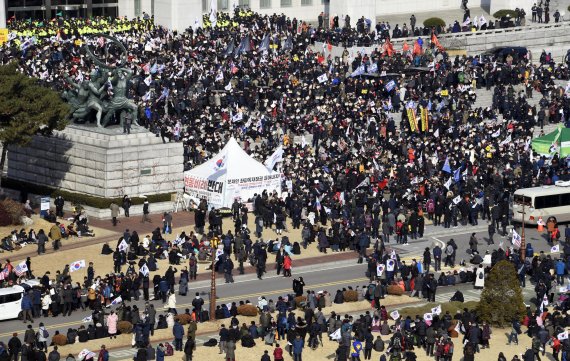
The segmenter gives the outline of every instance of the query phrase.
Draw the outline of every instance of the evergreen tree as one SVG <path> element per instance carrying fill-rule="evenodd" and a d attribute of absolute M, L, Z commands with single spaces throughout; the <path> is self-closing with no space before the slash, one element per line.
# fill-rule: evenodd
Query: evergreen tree
<path fill-rule="evenodd" d="M 36 79 L 27 77 L 18 71 L 17 64 L 15 62 L 0 67 L 0 141 L 2 145 L 2 152 L 0 160 L 0 171 L 4 168 L 8 147 L 13 145 L 20 146 L 25 146 L 29 144 L 35 134 L 46 135 L 50 135 L 53 130 L 63 130 L 67 123 L 67 117 L 70 109 L 57 92 L 51 89 L 41 86 Z"/>
<path fill-rule="evenodd" d="M 508 261 L 504 260 L 497 263 L 491 270 L 485 280 L 485 286 L 482 292 L 478 310 L 480 315 L 483 320 L 493 324 L 501 326 L 510 324 L 514 318 L 522 321 L 525 311 L 525 307 L 522 292 L 514 265 Z"/>

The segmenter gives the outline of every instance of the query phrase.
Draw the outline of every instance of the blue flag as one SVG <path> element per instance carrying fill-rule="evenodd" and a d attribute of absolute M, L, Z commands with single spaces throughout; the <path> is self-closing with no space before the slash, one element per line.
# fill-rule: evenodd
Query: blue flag
<path fill-rule="evenodd" d="M 231 40 L 226 49 L 224 55 L 226 56 L 230 56 L 234 53 L 235 49 L 235 45 L 233 40 Z"/>
<path fill-rule="evenodd" d="M 394 80 L 390 80 L 390 82 L 388 82 L 385 86 L 386 91 L 389 92 L 396 87 L 396 84 Z"/>
<path fill-rule="evenodd" d="M 365 70 L 365 68 L 364 64 L 361 64 L 351 75 L 351 77 L 356 77 L 361 75 L 364 74 Z"/>
<path fill-rule="evenodd" d="M 448 157 L 446 157 L 443 167 L 442 166 L 442 171 L 447 172 L 445 173 L 450 173 L 452 172 L 450 166 Z"/>
<path fill-rule="evenodd" d="M 454 172 L 454 180 L 457 184 L 458 183 L 461 181 L 461 172 L 460 174 L 461 168 L 457 168 Z"/>
<path fill-rule="evenodd" d="M 262 40 L 258 48 L 258 51 L 262 52 L 263 51 L 269 51 L 270 39 L 269 34 L 266 34 Z"/>

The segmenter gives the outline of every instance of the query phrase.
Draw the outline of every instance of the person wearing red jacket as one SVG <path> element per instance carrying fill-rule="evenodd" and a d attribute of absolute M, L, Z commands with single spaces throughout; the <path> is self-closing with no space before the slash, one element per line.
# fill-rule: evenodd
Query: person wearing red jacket
<path fill-rule="evenodd" d="M 291 273 L 292 261 L 291 257 L 287 254 L 285 254 L 283 262 L 284 276 L 285 277 L 291 277 Z"/>

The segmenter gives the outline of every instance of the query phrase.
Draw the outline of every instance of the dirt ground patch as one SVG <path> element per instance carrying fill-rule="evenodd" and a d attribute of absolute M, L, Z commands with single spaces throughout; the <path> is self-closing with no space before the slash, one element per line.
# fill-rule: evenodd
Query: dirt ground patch
<path fill-rule="evenodd" d="M 508 329 L 494 329 L 489 349 L 480 349 L 481 352 L 475 355 L 477 360 L 496 360 L 499 352 L 503 352 L 507 360 L 511 360 L 515 354 L 520 356 L 526 349 L 531 346 L 530 338 L 523 334 L 519 339 L 519 346 L 506 346 Z M 303 359 L 313 361 L 323 361 L 334 360 L 335 352 L 338 346 L 337 342 L 331 341 L 325 336 L 323 340 L 323 346 L 313 350 L 305 348 L 303 352 Z M 236 360 L 259 360 L 266 349 L 268 351 L 273 360 L 272 354 L 275 347 L 263 344 L 262 340 L 258 339 L 254 348 L 245 348 L 238 344 L 236 348 Z M 222 355 L 218 355 L 218 347 L 212 348 L 202 346 L 197 348 L 194 354 L 194 359 L 204 361 L 215 361 L 223 359 Z M 453 339 L 455 346 L 455 353 L 453 359 L 458 360 L 462 359 L 462 338 Z M 428 357 L 424 350 L 416 348 L 415 351 L 418 361 L 433 361 L 434 357 Z M 166 358 L 175 361 L 184 361 L 184 354 L 181 352 L 175 352 L 174 356 Z M 373 350 L 372 353 L 372 360 L 377 360 L 382 354 Z M 286 341 L 279 341 L 283 349 L 286 345 Z M 293 360 L 287 353 L 284 360 Z M 389 336 L 382 336 L 382 340 L 386 341 Z M 363 353 L 360 358 L 363 359 Z"/>
<path fill-rule="evenodd" d="M 92 350 L 98 349 L 101 344 L 105 344 L 108 349 L 115 348 L 129 347 L 131 342 L 132 336 L 130 333 L 125 335 L 119 335 L 115 340 L 103 339 L 93 340 L 86 343 L 76 344 L 59 347 L 61 355 L 71 353 L 75 355 L 85 348 Z M 346 303 L 338 305 L 334 303 L 332 307 L 327 307 L 323 309 L 323 313 L 328 317 L 333 310 L 338 314 L 342 315 L 346 314 L 363 313 L 367 311 L 373 312 L 368 301 L 359 301 L 357 302 Z M 198 335 L 217 333 L 222 324 L 229 325 L 229 318 L 222 320 L 217 320 L 212 322 L 202 323 L 198 325 Z M 407 296 L 388 296 L 383 300 L 382 304 L 391 309 L 400 304 L 418 301 Z M 169 340 L 173 335 L 171 329 L 155 330 L 155 334 L 151 339 L 154 345 L 160 340 Z M 249 325 L 251 321 L 259 322 L 259 316 L 255 317 L 238 316 L 240 323 L 245 323 Z M 164 312 L 163 306 L 156 306 L 159 313 Z M 198 350 L 203 348 L 207 351 L 212 349 L 204 347 L 199 347 Z M 296 314 L 300 315 L 302 311 L 297 309 Z M 272 315 L 276 318 L 276 312 Z M 245 359 L 241 357 L 237 359 Z M 77 327 L 81 326 L 78 323 Z"/>
<path fill-rule="evenodd" d="M 17 230 L 18 232 L 23 228 L 27 233 L 32 229 L 36 231 L 36 234 L 42 228 L 47 235 L 53 225 L 53 224 L 46 221 L 37 215 L 33 215 L 32 218 L 35 222 L 30 226 L 26 227 L 20 226 L 14 226 L 0 227 L 0 238 L 3 238 L 11 234 L 12 230 Z M 66 239 L 62 239 L 62 251 L 57 253 L 59 258 L 60 253 L 65 252 L 65 246 L 72 243 L 77 244 L 85 243 L 93 240 L 94 239 L 104 239 L 114 234 L 115 232 L 96 227 L 90 227 L 96 236 L 95 238 L 91 237 L 73 237 Z M 10 259 L 12 264 L 16 264 L 26 259 L 24 257 L 19 255 L 23 252 L 29 253 L 31 250 L 36 251 L 37 247 L 35 244 L 29 244 L 16 251 L 0 253 L 0 257 Z M 41 257 L 48 258 L 54 255 L 45 255 L 39 256 L 35 255 L 32 259 L 32 263 L 36 263 Z M 51 241 L 46 245 L 46 249 L 52 249 Z M 66 226 L 70 224 L 70 220 L 61 222 Z M 79 259 L 74 259 L 75 261 Z"/>
<path fill-rule="evenodd" d="M 113 272 L 113 262 L 112 255 L 102 255 L 101 250 L 104 242 L 94 245 L 71 249 L 65 249 L 66 244 L 80 242 L 87 240 L 93 240 L 93 238 L 75 238 L 68 240 L 62 240 L 63 248 L 55 254 L 50 254 L 32 257 L 32 268 L 34 275 L 41 277 L 46 271 L 50 271 L 53 278 L 56 270 L 63 270 L 65 265 L 75 261 L 84 260 L 88 263 L 93 261 L 96 275 L 103 275 Z M 287 235 L 291 242 L 301 241 L 301 231 L 293 229 L 289 223 L 289 232 L 285 232 L 282 236 L 278 236 L 273 229 L 264 230 L 262 238 L 266 241 Z M 327 256 L 317 250 L 316 242 L 301 250 L 301 255 L 293 255 L 293 268 L 296 260 L 316 257 Z M 95 231 L 96 239 L 101 239 L 115 236 L 115 240 L 108 242 L 112 249 L 116 247 L 122 234 L 114 231 L 92 227 Z M 174 228 L 172 234 L 162 235 L 165 239 L 171 241 L 184 231 L 188 234 L 193 230 L 193 226 Z M 159 269 L 151 273 L 151 280 L 155 273 L 163 275 L 169 265 L 168 260 L 157 260 Z M 49 230 L 51 224 L 38 217 L 31 228 L 38 230 L 42 228 Z M 72 273 L 73 281 L 81 281 L 86 274 L 86 268 Z M 224 218 L 224 233 L 231 229 L 233 234 L 233 223 L 231 218 Z M 9 257 L 14 265 L 20 260 L 16 251 L 12 253 L 6 253 L 2 255 Z M 198 263 L 198 273 L 211 272 L 205 269 L 210 263 Z M 179 271 L 188 263 L 182 262 L 180 266 L 176 266 Z M 274 255 L 270 254 L 268 262 L 274 262 Z M 253 221 L 250 219 L 250 229 L 254 229 Z M 138 234 L 141 240 L 146 234 Z M 333 254 L 329 249 L 327 255 Z M 35 251 L 35 245 L 28 245 L 32 247 Z M 122 271 L 127 270 L 124 265 Z M 251 238 L 255 240 L 256 236 Z"/>

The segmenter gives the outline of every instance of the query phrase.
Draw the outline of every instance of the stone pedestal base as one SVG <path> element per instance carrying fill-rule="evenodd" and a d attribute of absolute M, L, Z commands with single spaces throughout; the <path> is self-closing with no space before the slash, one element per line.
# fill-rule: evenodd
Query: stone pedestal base
<path fill-rule="evenodd" d="M 118 127 L 102 129 L 94 127 L 71 125 L 62 131 L 56 133 L 51 137 L 36 136 L 28 147 L 10 147 L 8 154 L 8 178 L 25 182 L 57 188 L 67 191 L 106 198 L 121 197 L 125 194 L 133 196 L 167 193 L 181 189 L 183 182 L 183 143 L 163 143 L 161 139 L 143 128 L 134 127 L 130 135 L 124 134 Z"/>

